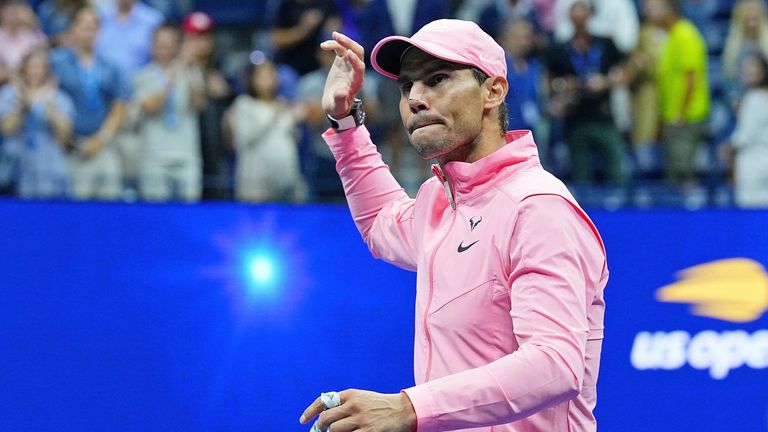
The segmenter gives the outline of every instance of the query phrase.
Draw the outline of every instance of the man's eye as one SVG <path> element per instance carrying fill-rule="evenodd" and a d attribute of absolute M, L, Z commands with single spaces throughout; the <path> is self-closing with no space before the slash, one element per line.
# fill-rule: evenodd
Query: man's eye
<path fill-rule="evenodd" d="M 400 87 L 402 93 L 409 93 L 412 87 L 412 83 L 410 82 L 404 82 L 406 83 L 402 83 Z"/>
<path fill-rule="evenodd" d="M 446 78 L 446 74 L 439 74 L 432 76 L 428 81 L 428 85 L 433 86 L 438 84 L 442 82 Z"/>

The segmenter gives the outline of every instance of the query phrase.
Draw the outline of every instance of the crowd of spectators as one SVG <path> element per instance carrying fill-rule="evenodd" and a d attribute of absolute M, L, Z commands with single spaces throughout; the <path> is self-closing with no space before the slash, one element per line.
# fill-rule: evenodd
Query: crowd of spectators
<path fill-rule="evenodd" d="M 317 48 L 334 31 L 342 31 L 370 50 L 379 39 L 392 34 L 410 35 L 430 21 L 444 17 L 475 20 L 507 50 L 510 90 L 507 100 L 510 128 L 533 130 L 544 166 L 566 181 L 584 203 L 609 207 L 662 205 L 768 207 L 768 75 L 768 13 L 764 0 L 278 0 L 230 2 L 167 0 L 0 0 L 0 192 L 28 199 L 187 201 L 230 199 L 251 202 L 280 201 L 295 202 L 344 200 L 332 156 L 319 135 L 328 127 L 320 102 L 325 76 L 334 56 Z M 369 71 L 363 92 L 368 127 L 398 180 L 412 193 L 431 171 L 411 150 L 396 108 L 400 94 L 395 83 Z"/>

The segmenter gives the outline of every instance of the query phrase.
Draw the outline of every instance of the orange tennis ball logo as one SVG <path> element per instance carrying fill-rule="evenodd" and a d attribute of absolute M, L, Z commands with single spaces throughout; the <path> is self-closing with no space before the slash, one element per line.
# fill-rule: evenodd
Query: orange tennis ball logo
<path fill-rule="evenodd" d="M 732 322 L 744 323 L 759 319 L 768 309 L 768 273 L 762 265 L 754 260 L 743 258 L 735 258 L 716 261 L 688 268 L 677 274 L 679 281 L 665 286 L 656 291 L 656 297 L 659 301 L 671 303 L 684 303 L 691 304 L 691 314 Z"/>

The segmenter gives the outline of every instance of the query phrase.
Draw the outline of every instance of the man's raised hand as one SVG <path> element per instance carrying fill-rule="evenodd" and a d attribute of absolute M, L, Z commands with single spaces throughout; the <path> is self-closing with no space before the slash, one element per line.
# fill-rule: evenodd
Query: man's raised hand
<path fill-rule="evenodd" d="M 325 41 L 319 46 L 324 50 L 336 52 L 336 57 L 327 78 L 321 102 L 323 108 L 326 113 L 335 118 L 345 117 L 349 112 L 355 97 L 362 87 L 364 79 L 365 68 L 363 47 L 353 40 L 338 32 L 333 32 L 333 39 Z"/>

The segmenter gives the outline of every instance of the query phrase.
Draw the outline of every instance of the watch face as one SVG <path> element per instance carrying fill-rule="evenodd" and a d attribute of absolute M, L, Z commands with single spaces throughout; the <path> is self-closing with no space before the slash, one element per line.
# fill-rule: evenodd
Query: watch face
<path fill-rule="evenodd" d="M 356 97 L 351 107 L 349 114 L 343 118 L 336 119 L 327 114 L 326 114 L 332 128 L 336 130 L 345 130 L 353 127 L 363 125 L 366 116 L 362 106 L 362 100 Z"/>
<path fill-rule="evenodd" d="M 361 125 L 363 124 L 365 120 L 366 114 L 362 107 L 363 106 L 360 106 L 357 111 L 355 120 L 357 125 Z"/>

